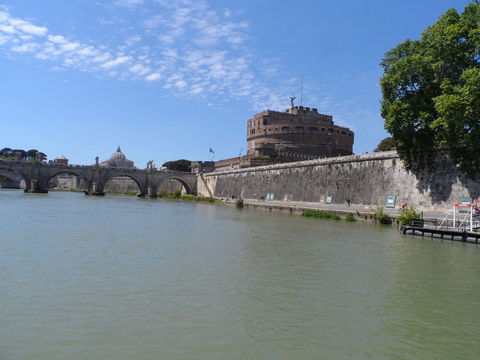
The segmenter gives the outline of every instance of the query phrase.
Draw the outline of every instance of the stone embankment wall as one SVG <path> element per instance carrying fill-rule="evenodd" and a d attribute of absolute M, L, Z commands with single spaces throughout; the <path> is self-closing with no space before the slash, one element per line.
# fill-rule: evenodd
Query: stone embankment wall
<path fill-rule="evenodd" d="M 422 209 L 436 209 L 449 208 L 463 197 L 477 199 L 480 195 L 480 182 L 466 178 L 446 157 L 440 160 L 436 170 L 432 172 L 414 172 L 406 170 L 395 151 L 314 160 L 244 169 L 232 170 L 202 174 L 198 177 L 197 188 L 199 195 L 229 198 L 229 197 L 258 198 L 273 194 L 273 199 L 283 201 L 317 202 L 324 203 L 328 194 L 332 194 L 332 203 L 344 203 L 348 198 L 353 204 L 372 205 L 385 205 L 387 195 L 396 195 L 396 207 L 404 202 Z"/>

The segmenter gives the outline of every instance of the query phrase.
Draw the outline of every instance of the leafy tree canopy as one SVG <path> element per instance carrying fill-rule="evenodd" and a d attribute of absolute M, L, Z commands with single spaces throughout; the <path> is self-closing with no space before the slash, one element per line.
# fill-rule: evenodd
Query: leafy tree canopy
<path fill-rule="evenodd" d="M 426 29 L 420 39 L 415 41 L 407 40 L 385 54 L 381 65 L 385 71 L 381 80 L 382 96 L 381 113 L 385 121 L 385 129 L 390 132 L 395 140 L 397 151 L 407 167 L 432 168 L 438 151 L 447 152 L 466 174 L 473 177 L 480 169 L 480 6 L 476 1 L 468 4 L 461 15 L 454 9 L 448 10 L 437 22 Z"/>
<path fill-rule="evenodd" d="M 162 165 L 168 168 L 169 170 L 180 171 L 190 172 L 191 170 L 191 162 L 188 160 L 183 159 L 179 160 L 166 162 Z"/>
<path fill-rule="evenodd" d="M 31 149 L 33 150 L 26 151 L 22 149 L 13 149 L 6 147 L 0 150 L 0 158 L 10 159 L 14 159 L 17 155 L 15 154 L 18 154 L 20 159 L 23 160 L 39 160 L 43 161 L 47 159 L 47 157 L 44 153 L 37 150 Z"/>
<path fill-rule="evenodd" d="M 396 145 L 395 140 L 391 137 L 387 137 L 382 140 L 374 150 L 374 152 L 387 151 L 394 150 L 396 149 Z"/>

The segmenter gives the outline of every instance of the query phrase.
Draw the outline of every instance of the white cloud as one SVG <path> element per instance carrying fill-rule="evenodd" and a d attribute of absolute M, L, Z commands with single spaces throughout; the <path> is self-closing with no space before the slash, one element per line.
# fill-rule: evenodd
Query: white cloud
<path fill-rule="evenodd" d="M 145 77 L 145 80 L 152 82 L 153 81 L 159 80 L 161 78 L 161 74 L 157 73 L 153 73 Z"/>
<path fill-rule="evenodd" d="M 92 59 L 92 62 L 97 63 L 104 62 L 110 58 L 112 56 L 108 53 L 104 53 L 102 54 L 101 54 Z"/>
<path fill-rule="evenodd" d="M 38 44 L 32 43 L 25 43 L 23 44 L 18 46 L 14 46 L 12 47 L 12 51 L 19 52 L 32 52 L 36 50 L 39 46 Z"/>
<path fill-rule="evenodd" d="M 77 51 L 77 54 L 83 56 L 94 56 L 98 54 L 98 50 L 95 49 L 91 46 L 86 46 Z"/>
<path fill-rule="evenodd" d="M 174 83 L 174 86 L 180 89 L 182 89 L 187 86 L 187 85 L 186 81 L 182 80 L 179 80 Z"/>
<path fill-rule="evenodd" d="M 134 7 L 140 5 L 144 3 L 144 0 L 117 0 L 116 2 L 115 0 L 115 5 L 125 7 Z"/>
<path fill-rule="evenodd" d="M 16 29 L 12 26 L 10 25 L 0 24 L 0 31 L 11 34 L 16 33 Z"/>
<path fill-rule="evenodd" d="M 67 41 L 63 36 L 57 35 L 48 35 L 47 38 L 50 42 L 61 44 L 63 44 L 67 42 Z"/>
<path fill-rule="evenodd" d="M 129 68 L 131 72 L 141 76 L 142 75 L 144 75 L 150 71 L 149 67 L 147 67 L 141 64 L 136 64 Z"/>
<path fill-rule="evenodd" d="M 61 44 L 61 49 L 65 51 L 72 51 L 80 47 L 80 44 L 78 43 L 72 42 L 68 42 L 62 45 Z"/>
<path fill-rule="evenodd" d="M 120 56 L 115 59 L 108 61 L 101 65 L 102 68 L 106 68 L 107 69 L 112 68 L 127 62 L 130 61 L 131 57 L 129 56 Z"/>
<path fill-rule="evenodd" d="M 8 21 L 13 27 L 25 33 L 38 36 L 42 36 L 46 35 L 48 31 L 46 27 L 42 27 L 34 25 L 26 21 L 19 19 L 13 18 L 9 18 Z"/>
<path fill-rule="evenodd" d="M 280 86 L 267 86 L 263 79 L 279 78 L 281 70 L 276 62 L 267 60 L 257 61 L 250 53 L 247 42 L 250 37 L 248 24 L 234 21 L 233 11 L 228 10 L 216 11 L 211 9 L 205 0 L 151 0 L 150 13 L 144 7 L 138 16 L 148 16 L 147 20 L 140 20 L 141 27 L 136 27 L 133 23 L 117 36 L 123 44 L 103 42 L 93 38 L 90 42 L 81 42 L 63 35 L 49 32 L 46 27 L 38 26 L 25 20 L 14 18 L 6 11 L 0 10 L 0 51 L 11 57 L 20 57 L 25 52 L 37 59 L 51 62 L 49 69 L 75 69 L 123 79 L 139 79 L 151 83 L 156 82 L 171 95 L 180 96 L 220 99 L 248 99 L 257 110 L 267 107 L 287 106 L 288 98 L 296 84 L 285 83 Z M 142 5 L 144 0 L 117 0 L 114 5 L 131 8 Z M 117 21 L 127 22 L 121 18 Z M 118 12 L 126 10 L 114 9 Z"/>

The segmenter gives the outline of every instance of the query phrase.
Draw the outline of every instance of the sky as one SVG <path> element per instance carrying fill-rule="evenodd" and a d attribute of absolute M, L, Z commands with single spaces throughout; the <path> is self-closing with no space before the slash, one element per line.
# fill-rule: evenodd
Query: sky
<path fill-rule="evenodd" d="M 208 160 L 210 147 L 215 151 L 215 161 L 246 153 L 246 123 L 256 113 L 267 109 L 283 111 L 289 107 L 290 96 L 297 96 L 296 104 L 300 106 L 302 73 L 303 79 L 303 105 L 318 108 L 319 112 L 333 116 L 335 124 L 348 127 L 355 132 L 354 153 L 371 152 L 386 134 L 380 114 L 381 91 L 379 86 L 382 70 L 379 64 L 385 52 L 407 39 L 418 39 L 424 29 L 451 7 L 462 11 L 468 0 L 409 0 L 399 1 L 249 0 L 225 1 L 211 0 L 0 0 L 0 148 L 35 149 L 46 153 L 50 160 L 63 155 L 75 164 L 93 164 L 97 155 L 102 160 L 109 158 L 119 145 L 126 156 L 142 169 L 150 159 L 158 166 L 167 161 L 179 159 Z"/>

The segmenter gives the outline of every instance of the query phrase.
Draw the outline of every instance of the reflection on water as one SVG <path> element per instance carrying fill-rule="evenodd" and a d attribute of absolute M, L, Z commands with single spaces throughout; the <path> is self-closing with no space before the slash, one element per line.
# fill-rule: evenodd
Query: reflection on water
<path fill-rule="evenodd" d="M 336 359 L 475 359 L 480 352 L 476 334 L 480 331 L 479 247 L 475 245 L 403 236 L 391 228 L 361 223 L 332 222 L 287 215 L 217 206 L 119 196 L 96 198 L 71 193 L 24 194 L 19 191 L 1 191 L 0 246 L 0 359 Z"/>

